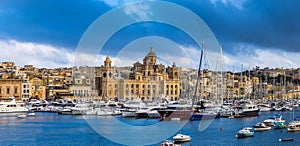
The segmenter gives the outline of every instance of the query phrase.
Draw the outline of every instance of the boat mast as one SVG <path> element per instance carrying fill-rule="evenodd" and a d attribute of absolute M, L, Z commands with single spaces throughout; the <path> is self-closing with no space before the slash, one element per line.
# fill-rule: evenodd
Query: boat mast
<path fill-rule="evenodd" d="M 221 65 L 221 72 L 220 70 L 221 76 L 221 88 L 220 86 L 221 90 L 221 105 L 223 105 L 223 101 L 224 91 L 224 85 L 223 74 L 223 70 L 225 70 L 224 67 L 224 61 L 222 51 L 222 45 L 220 45 L 220 51 Z"/>
<path fill-rule="evenodd" d="M 193 111 L 194 101 L 196 99 L 197 95 L 198 85 L 200 77 L 202 61 L 204 54 L 204 41 L 202 41 L 202 47 L 200 57 L 199 65 L 197 78 L 195 90 L 194 95 L 192 101 L 192 109 Z"/>
<path fill-rule="evenodd" d="M 235 91 L 234 79 L 235 75 L 234 70 L 234 64 L 233 66 L 233 70 L 232 83 L 232 93 L 233 91 L 232 98 L 234 104 Z"/>

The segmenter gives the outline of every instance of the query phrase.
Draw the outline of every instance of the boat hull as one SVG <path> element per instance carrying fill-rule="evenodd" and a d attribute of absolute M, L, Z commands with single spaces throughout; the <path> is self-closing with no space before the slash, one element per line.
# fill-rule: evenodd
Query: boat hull
<path fill-rule="evenodd" d="M 236 118 L 251 117 L 259 116 L 259 110 L 258 109 L 256 110 L 250 111 L 242 112 L 234 116 Z"/>
<path fill-rule="evenodd" d="M 193 113 L 191 116 L 191 120 L 202 120 L 211 119 L 215 119 L 220 118 L 220 113 Z"/>
<path fill-rule="evenodd" d="M 238 133 L 237 135 L 236 133 L 236 138 L 242 138 L 249 137 L 253 137 L 254 135 L 254 133 L 244 134 Z"/>
<path fill-rule="evenodd" d="M 271 129 L 271 127 L 258 127 L 253 129 L 256 131 L 266 131 Z"/>
<path fill-rule="evenodd" d="M 160 114 L 161 120 L 170 120 L 174 119 L 183 120 L 189 120 L 191 116 L 191 111 L 189 110 L 158 110 L 159 114 Z"/>

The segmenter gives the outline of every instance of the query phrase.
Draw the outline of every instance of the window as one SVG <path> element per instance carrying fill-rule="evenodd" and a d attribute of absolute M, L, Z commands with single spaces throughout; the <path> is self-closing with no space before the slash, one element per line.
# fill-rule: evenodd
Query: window
<path fill-rule="evenodd" d="M 127 89 L 126 91 L 126 95 L 129 95 L 129 91 Z"/>
<path fill-rule="evenodd" d="M 88 78 L 86 81 L 86 84 L 90 85 L 88 84 L 90 84 L 90 80 Z"/>
<path fill-rule="evenodd" d="M 142 88 L 145 88 L 145 85 L 143 83 Z"/>
<path fill-rule="evenodd" d="M 23 88 L 26 88 L 26 85 L 24 83 Z"/>
<path fill-rule="evenodd" d="M 6 94 L 9 94 L 10 92 L 10 88 L 8 87 L 7 86 Z"/>
<path fill-rule="evenodd" d="M 128 88 L 128 84 L 126 84 L 126 88 Z"/>
<path fill-rule="evenodd" d="M 2 88 L 0 88 L 0 95 L 2 92 Z"/>
<path fill-rule="evenodd" d="M 15 92 L 13 93 L 18 94 L 18 88 L 15 88 Z"/>

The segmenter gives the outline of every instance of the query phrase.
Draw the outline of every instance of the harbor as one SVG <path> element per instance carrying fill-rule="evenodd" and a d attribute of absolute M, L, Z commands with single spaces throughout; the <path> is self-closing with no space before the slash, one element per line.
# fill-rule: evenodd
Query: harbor
<path fill-rule="evenodd" d="M 25 145 L 29 143 L 33 143 L 37 145 L 51 145 L 55 142 L 61 145 L 91 145 L 123 145 L 118 143 L 115 143 L 103 137 L 92 129 L 86 120 L 87 116 L 69 115 L 62 115 L 52 112 L 37 112 L 35 116 L 23 118 L 21 119 L 16 116 L 1 116 L 0 133 L 1 137 L 0 141 L 2 145 Z M 224 118 L 214 119 L 213 121 L 205 130 L 201 131 L 201 121 L 161 121 L 158 119 L 148 119 L 124 118 L 120 115 L 112 117 L 117 120 L 133 126 L 143 126 L 152 125 L 160 122 L 164 122 L 170 125 L 182 122 L 185 124 L 181 130 L 176 132 L 167 139 L 171 140 L 177 134 L 181 132 L 191 137 L 191 141 L 179 145 L 229 145 L 254 145 L 295 145 L 299 142 L 300 136 L 299 131 L 293 132 L 288 132 L 287 128 L 279 129 L 275 129 L 273 128 L 267 131 L 255 132 L 254 137 L 244 138 L 235 138 L 236 132 L 244 127 L 251 127 L 257 123 L 270 118 L 277 114 L 281 114 L 288 124 L 291 120 L 293 111 L 286 111 L 280 111 L 260 112 L 259 116 L 244 118 Z M 145 131 L 141 130 L 136 133 L 131 135 L 129 128 L 128 131 L 120 131 L 122 136 L 128 138 L 128 140 L 138 136 L 141 142 L 148 137 L 148 135 L 144 135 Z M 101 128 L 114 130 L 115 126 L 107 123 Z M 100 119 L 103 121 L 107 120 L 107 117 L 92 115 L 88 117 Z M 293 138 L 293 141 L 279 141 L 279 139 L 286 139 L 288 138 Z M 300 110 L 296 108 L 294 112 L 295 116 L 300 114 Z M 158 145 L 164 141 L 163 140 L 151 145 Z M 163 132 L 162 134 L 157 136 L 163 136 Z M 125 140 L 123 144 L 127 144 Z"/>
<path fill-rule="evenodd" d="M 255 146 L 289 146 L 300 145 L 300 39 L 300 19 L 298 19 L 300 12 L 300 1 L 209 0 L 203 1 L 143 0 L 102 0 L 68 1 L 46 0 L 41 3 L 35 0 L 20 2 L 16 0 L 0 1 L 0 146 L 30 145 L 45 146 L 59 145 L 74 146 L 82 145 L 103 146 L 209 146 L 246 145 Z"/>

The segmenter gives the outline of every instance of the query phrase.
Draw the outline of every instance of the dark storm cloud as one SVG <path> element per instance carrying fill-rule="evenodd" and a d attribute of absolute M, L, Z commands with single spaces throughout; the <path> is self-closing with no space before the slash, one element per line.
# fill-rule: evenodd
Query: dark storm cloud
<path fill-rule="evenodd" d="M 233 53 L 241 49 L 240 46 L 249 45 L 267 49 L 272 48 L 293 52 L 299 52 L 300 40 L 300 1 L 296 0 L 246 0 L 243 4 L 241 9 L 233 5 L 229 0 L 225 3 L 217 0 L 214 4 L 208 0 L 178 0 L 174 1 L 170 1 L 177 3 L 191 10 L 201 17 L 208 25 L 214 33 L 225 51 Z M 100 0 L 86 0 L 80 1 L 66 0 L 62 1 L 58 0 L 27 0 L 25 1 L 15 0 L 0 1 L 0 39 L 15 39 L 21 41 L 25 41 L 50 44 L 54 46 L 60 46 L 69 48 L 74 50 L 83 33 L 93 21 L 114 7 L 108 5 Z M 162 30 L 160 34 L 168 35 L 167 31 Z M 149 30 L 156 30 L 160 26 L 150 25 L 155 28 Z M 120 39 L 116 41 L 123 41 L 121 35 Z M 128 36 L 126 33 L 123 38 Z M 185 43 L 190 41 L 181 41 Z M 114 49 L 114 46 L 109 47 Z M 123 44 L 119 42 L 116 44 Z M 153 32 L 147 34 L 152 34 Z"/>
<path fill-rule="evenodd" d="M 33 42 L 50 44 L 56 46 L 61 46 L 69 48 L 75 48 L 81 36 L 89 25 L 101 14 L 106 11 L 110 8 L 104 3 L 97 1 L 62 0 L 28 0 L 24 1 L 16 0 L 11 0 L 7 1 L 0 1 L 0 38 L 5 39 L 16 39 L 20 41 L 28 41 Z"/>
<path fill-rule="evenodd" d="M 219 42 L 223 44 L 223 48 L 228 51 L 234 53 L 241 44 L 250 45 L 268 49 L 274 48 L 292 52 L 300 52 L 299 45 L 300 47 L 300 1 L 296 0 L 290 0 L 286 1 L 282 0 L 248 0 L 243 3 L 241 10 L 228 2 L 225 4 L 220 1 L 216 1 L 214 4 L 209 1 L 198 1 L 180 2 L 181 4 L 195 12 L 205 21 L 215 34 Z"/>

